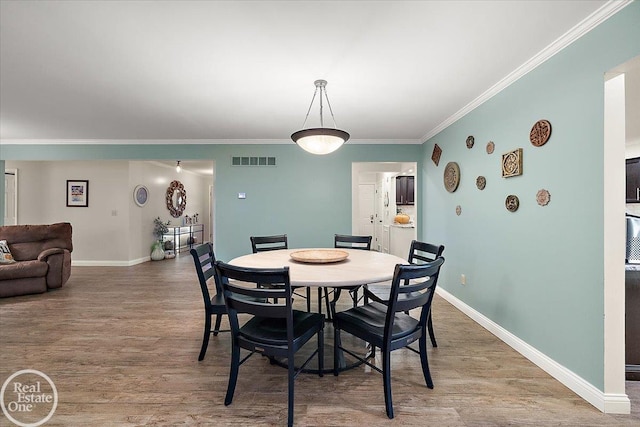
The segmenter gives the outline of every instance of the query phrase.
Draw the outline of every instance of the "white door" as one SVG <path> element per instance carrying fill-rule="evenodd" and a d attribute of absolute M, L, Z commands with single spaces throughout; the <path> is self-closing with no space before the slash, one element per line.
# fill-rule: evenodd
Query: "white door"
<path fill-rule="evenodd" d="M 5 183 L 5 195 L 4 193 L 5 200 L 4 204 L 5 208 L 4 217 L 4 225 L 17 225 L 17 169 L 12 171 L 6 171 L 4 175 Z"/>
<path fill-rule="evenodd" d="M 374 230 L 375 200 L 375 184 L 359 184 L 358 223 L 358 228 L 357 235 L 367 235 L 374 236 Z"/>

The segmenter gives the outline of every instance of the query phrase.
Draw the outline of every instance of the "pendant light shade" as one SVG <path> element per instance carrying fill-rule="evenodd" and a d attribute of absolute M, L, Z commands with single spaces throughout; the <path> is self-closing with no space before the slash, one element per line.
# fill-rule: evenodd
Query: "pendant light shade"
<path fill-rule="evenodd" d="M 182 168 L 179 160 L 178 159 L 176 166 L 176 172 L 179 173 L 181 172 Z"/>
<path fill-rule="evenodd" d="M 345 131 L 335 128 L 335 120 L 326 91 L 327 82 L 324 80 L 316 80 L 314 83 L 316 87 L 311 103 L 301 130 L 295 132 L 290 136 L 294 142 L 306 151 L 312 154 L 321 155 L 328 154 L 335 151 L 347 141 L 351 136 Z M 317 94 L 320 89 L 320 128 L 310 128 L 304 129 L 307 120 Z M 323 94 L 329 108 L 334 124 L 334 128 L 325 128 L 323 125 Z"/>

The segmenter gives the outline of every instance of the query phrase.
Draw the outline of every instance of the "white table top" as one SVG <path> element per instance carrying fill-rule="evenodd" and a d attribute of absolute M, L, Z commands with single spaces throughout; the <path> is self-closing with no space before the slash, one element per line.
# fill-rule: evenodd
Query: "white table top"
<path fill-rule="evenodd" d="M 280 268 L 286 266 L 290 267 L 290 280 L 292 286 L 324 287 L 343 287 L 361 285 L 392 280 L 396 264 L 407 264 L 406 260 L 393 255 L 378 252 L 353 249 L 340 249 L 349 253 L 348 259 L 337 263 L 315 264 L 297 262 L 290 258 L 290 253 L 307 249 L 286 249 L 282 250 L 269 251 L 246 255 L 232 259 L 229 263 L 238 266 L 254 268 Z"/>

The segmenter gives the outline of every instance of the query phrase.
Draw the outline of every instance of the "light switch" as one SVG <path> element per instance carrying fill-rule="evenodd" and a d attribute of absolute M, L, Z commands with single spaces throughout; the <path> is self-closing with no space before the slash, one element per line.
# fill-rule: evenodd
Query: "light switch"
<path fill-rule="evenodd" d="M 243 193 L 238 193 L 238 199 L 246 199 L 246 193 L 242 192 Z"/>

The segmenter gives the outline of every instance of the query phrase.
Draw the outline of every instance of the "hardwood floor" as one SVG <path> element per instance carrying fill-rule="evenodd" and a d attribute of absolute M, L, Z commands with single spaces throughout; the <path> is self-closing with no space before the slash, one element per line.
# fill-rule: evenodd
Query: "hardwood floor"
<path fill-rule="evenodd" d="M 202 337 L 203 315 L 201 296 L 190 256 L 184 254 L 179 258 L 129 267 L 74 267 L 70 281 L 61 289 L 44 294 L 0 300 L 0 383 L 20 369 L 37 369 L 48 375 L 58 388 L 59 404 L 47 426 L 282 425 L 286 423 L 286 370 L 269 364 L 266 359 L 256 355 L 241 367 L 233 405 L 223 406 L 228 377 L 229 335 L 224 333 L 211 339 L 205 360 L 197 362 Z M 640 425 L 640 382 L 628 382 L 628 393 L 635 403 L 631 415 L 604 415 L 440 298 L 436 297 L 433 310 L 438 349 L 429 348 L 429 361 L 435 386 L 432 391 L 424 385 L 418 356 L 404 349 L 392 354 L 392 380 L 395 420 L 386 419 L 381 375 L 363 366 L 334 376 L 298 375 L 295 386 L 295 424 L 301 426 L 384 426 L 388 425 L 419 426 L 623 426 Z M 328 325 L 325 336 L 329 340 L 333 332 Z M 0 425 L 11 425 L 1 414 Z"/>

